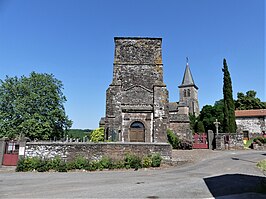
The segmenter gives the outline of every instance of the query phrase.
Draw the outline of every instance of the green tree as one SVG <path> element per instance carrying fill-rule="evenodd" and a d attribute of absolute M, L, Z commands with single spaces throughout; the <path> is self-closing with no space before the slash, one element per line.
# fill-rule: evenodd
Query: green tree
<path fill-rule="evenodd" d="M 260 99 L 256 97 L 256 91 L 252 90 L 246 92 L 246 95 L 241 92 L 238 92 L 237 95 L 237 100 L 235 102 L 235 109 L 237 110 L 241 110 L 258 109 L 266 109 L 266 105 L 265 102 L 261 102 L 261 100 Z"/>
<path fill-rule="evenodd" d="M 197 132 L 196 130 L 196 132 L 200 133 L 204 133 L 205 132 L 205 128 L 203 122 L 202 121 L 198 121 L 196 127 Z"/>
<path fill-rule="evenodd" d="M 72 124 L 72 121 L 68 119 L 63 105 L 66 99 L 62 92 L 63 87 L 62 82 L 58 80 L 51 74 L 40 74 L 32 72 L 29 77 L 22 76 L 21 78 L 15 77 L 8 77 L 4 80 L 0 80 L 0 137 L 6 136 L 10 138 L 15 138 L 23 135 L 32 139 L 44 139 L 44 140 L 63 137 L 64 133 L 64 129 L 70 128 Z"/>
<path fill-rule="evenodd" d="M 223 81 L 223 87 L 224 111 L 223 130 L 224 133 L 235 133 L 236 131 L 235 112 L 235 107 L 233 98 L 232 83 L 230 75 L 226 61 L 226 59 L 224 59 L 223 62 L 223 68 L 222 70 L 224 74 Z"/>
<path fill-rule="evenodd" d="M 195 115 L 191 114 L 189 115 L 190 123 L 190 127 L 193 133 L 201 133 L 205 132 L 205 128 L 202 120 L 200 120 L 200 116 L 196 117 Z"/>
<path fill-rule="evenodd" d="M 197 132 L 196 128 L 196 124 L 198 120 L 198 116 L 197 118 L 194 114 L 189 114 L 190 124 L 190 129 L 192 130 L 192 134 L 193 133 Z"/>
<path fill-rule="evenodd" d="M 103 142 L 104 140 L 104 128 L 98 128 L 94 130 L 93 130 L 90 136 L 91 139 L 89 140 L 92 142 Z"/>
<path fill-rule="evenodd" d="M 172 145 L 173 149 L 177 149 L 181 146 L 180 145 L 181 142 L 179 138 L 172 130 L 168 129 L 167 129 L 167 134 L 168 142 Z"/>
<path fill-rule="evenodd" d="M 199 116 L 199 121 L 203 121 L 202 122 L 206 130 L 214 130 L 213 122 L 215 121 L 215 108 L 213 106 L 209 105 L 205 105 L 202 109 Z"/>
<path fill-rule="evenodd" d="M 205 105 L 202 109 L 198 118 L 198 121 L 201 121 L 203 124 L 205 131 L 209 130 L 213 130 L 215 133 L 215 127 L 214 123 L 216 119 L 222 124 L 223 122 L 223 98 L 222 100 L 216 101 L 214 105 Z M 222 130 L 223 129 L 219 128 L 219 131 L 222 132 Z"/>
<path fill-rule="evenodd" d="M 75 138 L 84 139 L 82 138 L 87 137 L 87 139 L 90 139 L 90 134 L 92 130 L 88 129 L 69 129 L 65 131 L 65 134 L 68 135 L 69 138 L 73 138 L 77 139 Z"/>

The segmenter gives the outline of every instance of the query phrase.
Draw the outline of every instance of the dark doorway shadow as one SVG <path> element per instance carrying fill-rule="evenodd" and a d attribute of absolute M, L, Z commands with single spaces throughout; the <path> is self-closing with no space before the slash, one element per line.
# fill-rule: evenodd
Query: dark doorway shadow
<path fill-rule="evenodd" d="M 266 198 L 266 177 L 256 176 L 247 175 L 241 174 L 225 174 L 227 175 L 216 176 L 214 177 L 204 178 L 204 180 L 209 189 L 213 196 L 214 197 L 224 196 L 229 195 L 237 194 L 250 193 L 255 193 L 264 194 L 263 198 Z"/>
<path fill-rule="evenodd" d="M 262 154 L 262 155 L 266 156 L 266 153 Z"/>

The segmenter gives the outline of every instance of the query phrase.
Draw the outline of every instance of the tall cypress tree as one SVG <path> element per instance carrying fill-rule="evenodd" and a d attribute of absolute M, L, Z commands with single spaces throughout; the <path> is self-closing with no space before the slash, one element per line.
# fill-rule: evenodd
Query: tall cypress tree
<path fill-rule="evenodd" d="M 232 84 L 230 75 L 227 64 L 226 59 L 224 59 L 223 62 L 223 68 L 222 70 L 224 74 L 223 81 L 223 87 L 224 105 L 224 113 L 223 132 L 226 133 L 235 133 L 236 131 L 235 112 L 235 107 L 233 97 Z"/>

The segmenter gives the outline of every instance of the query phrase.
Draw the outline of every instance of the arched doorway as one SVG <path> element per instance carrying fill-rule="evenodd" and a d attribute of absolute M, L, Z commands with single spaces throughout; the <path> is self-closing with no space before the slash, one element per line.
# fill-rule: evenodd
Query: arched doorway
<path fill-rule="evenodd" d="M 145 128 L 143 124 L 143 123 L 136 121 L 137 122 L 133 122 L 130 127 L 129 134 L 129 141 L 132 142 L 145 142 Z"/>

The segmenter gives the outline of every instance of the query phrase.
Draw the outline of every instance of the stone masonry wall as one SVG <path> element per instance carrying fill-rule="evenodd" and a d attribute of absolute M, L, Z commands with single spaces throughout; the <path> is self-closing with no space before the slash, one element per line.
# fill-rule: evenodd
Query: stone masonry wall
<path fill-rule="evenodd" d="M 169 128 L 177 135 L 182 138 L 186 138 L 187 139 L 192 140 L 192 133 L 190 128 L 190 124 L 189 121 L 187 122 L 170 122 L 170 124 Z"/>
<path fill-rule="evenodd" d="M 126 113 L 122 113 L 122 121 L 123 121 L 122 125 L 121 140 L 119 141 L 125 142 L 129 142 L 129 134 L 130 126 L 134 121 L 138 121 L 143 123 L 145 127 L 145 142 L 153 142 L 152 132 L 152 128 L 153 122 L 152 124 L 151 118 L 153 118 L 152 113 L 134 113 L 128 112 L 130 113 L 124 112 Z"/>
<path fill-rule="evenodd" d="M 216 149 L 219 150 L 225 150 L 236 149 L 234 150 L 240 149 L 244 149 L 243 140 L 243 135 L 239 134 L 222 134 L 220 133 L 214 137 L 216 137 Z"/>
<path fill-rule="evenodd" d="M 164 143 L 121 143 L 115 142 L 111 143 L 66 143 L 60 142 L 62 143 L 44 142 L 26 142 L 25 157 L 38 157 L 50 159 L 59 156 L 63 159 L 68 161 L 72 160 L 79 155 L 91 160 L 97 160 L 104 156 L 106 156 L 117 159 L 122 159 L 126 153 L 132 153 L 137 155 L 142 156 L 155 153 L 160 153 L 164 160 L 171 160 L 172 154 L 172 148 L 170 144 Z"/>
<path fill-rule="evenodd" d="M 145 142 L 166 142 L 167 140 L 166 132 L 168 121 L 168 93 L 166 86 L 163 82 L 163 75 L 162 52 L 161 46 L 162 42 L 162 38 L 149 38 L 127 37 L 117 37 L 114 39 L 115 43 L 115 51 L 113 69 L 113 77 L 112 82 L 106 93 L 106 106 L 105 129 L 105 138 L 109 140 L 126 142 L 130 140 L 130 124 L 135 121 L 140 122 L 145 126 Z"/>
<path fill-rule="evenodd" d="M 256 134 L 257 134 L 262 132 L 262 127 L 265 127 L 266 123 L 266 117 L 244 117 L 242 118 L 236 118 L 236 122 L 238 131 L 240 132 L 247 131 L 251 134 L 255 133 Z"/>

